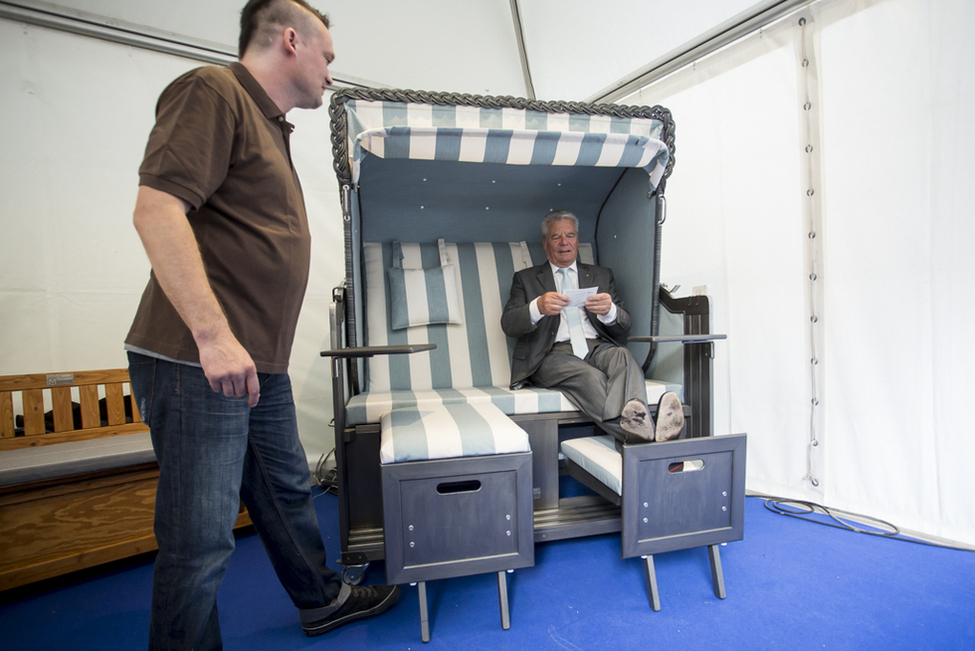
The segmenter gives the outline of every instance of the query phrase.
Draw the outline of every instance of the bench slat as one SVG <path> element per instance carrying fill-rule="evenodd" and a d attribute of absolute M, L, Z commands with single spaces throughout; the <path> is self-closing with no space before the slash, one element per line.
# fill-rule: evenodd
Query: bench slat
<path fill-rule="evenodd" d="M 33 436 L 45 434 L 43 391 L 39 388 L 22 391 L 24 416 L 24 431 L 26 436 Z"/>
<path fill-rule="evenodd" d="M 84 385 L 79 388 L 81 408 L 82 428 L 87 429 L 100 426 L 101 424 L 99 405 L 98 385 Z"/>
<path fill-rule="evenodd" d="M 123 390 L 121 383 L 109 383 L 105 385 L 106 387 L 106 401 L 108 425 L 116 425 L 125 423 L 125 412 Z"/>
<path fill-rule="evenodd" d="M 13 438 L 15 429 L 14 424 L 14 419 L 12 393 L 9 391 L 2 391 L 0 394 L 0 438 Z"/>
<path fill-rule="evenodd" d="M 70 387 L 54 387 L 51 391 L 52 395 L 54 427 L 54 432 L 62 432 L 74 429 L 74 420 L 72 410 L 71 392 Z"/>

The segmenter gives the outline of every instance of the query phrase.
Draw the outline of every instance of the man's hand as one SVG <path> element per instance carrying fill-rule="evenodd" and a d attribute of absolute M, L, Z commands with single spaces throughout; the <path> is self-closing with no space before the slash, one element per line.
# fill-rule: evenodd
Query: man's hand
<path fill-rule="evenodd" d="M 588 311 L 598 315 L 604 316 L 610 312 L 613 302 L 611 295 L 607 293 L 599 293 L 589 297 L 586 301 L 585 307 Z"/>
<path fill-rule="evenodd" d="M 257 406 L 259 400 L 260 386 L 255 365 L 251 357 L 235 338 L 229 334 L 218 341 L 202 343 L 198 345 L 201 365 L 212 389 L 228 398 L 247 398 L 249 407 L 253 408 Z"/>
<path fill-rule="evenodd" d="M 555 292 L 547 292 L 539 297 L 537 301 L 537 306 L 541 314 L 547 316 L 554 316 L 559 315 L 564 308 L 569 304 L 569 297 L 563 294 Z"/>

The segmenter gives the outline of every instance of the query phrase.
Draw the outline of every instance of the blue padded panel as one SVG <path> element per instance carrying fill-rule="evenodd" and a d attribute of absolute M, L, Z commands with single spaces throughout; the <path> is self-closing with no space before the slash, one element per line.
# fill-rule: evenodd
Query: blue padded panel
<path fill-rule="evenodd" d="M 617 289 L 633 319 L 630 335 L 651 335 L 652 286 L 654 263 L 656 227 L 655 200 L 647 199 L 649 189 L 648 176 L 641 170 L 629 170 L 623 177 L 608 199 L 600 214 L 596 239 L 599 262 L 613 269 Z M 641 362 L 646 358 L 650 344 L 628 344 L 637 360 Z"/>
<path fill-rule="evenodd" d="M 616 168 L 528 166 L 386 159 L 369 156 L 363 163 L 358 198 L 362 216 L 362 236 L 364 241 L 387 241 L 395 239 L 406 242 L 446 240 L 451 242 L 512 241 L 536 242 L 541 240 L 540 221 L 551 209 L 568 209 L 580 218 L 580 240 L 591 242 L 595 239 L 595 221 L 605 199 L 624 171 Z M 641 170 L 637 170 L 646 182 L 648 176 Z"/>

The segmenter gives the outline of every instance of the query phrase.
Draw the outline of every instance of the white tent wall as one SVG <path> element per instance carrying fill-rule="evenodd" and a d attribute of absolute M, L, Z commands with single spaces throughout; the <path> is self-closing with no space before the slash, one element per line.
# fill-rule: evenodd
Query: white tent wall
<path fill-rule="evenodd" d="M 804 141 L 798 14 L 624 100 L 629 103 L 661 103 L 673 110 L 678 126 L 677 166 L 668 188 L 669 216 L 664 235 L 662 281 L 685 289 L 706 286 L 714 305 L 712 331 L 729 333 L 728 343 L 717 345 L 715 430 L 749 432 L 748 489 L 816 502 L 885 519 L 907 529 L 975 544 L 975 475 L 970 469 L 975 447 L 966 393 L 975 385 L 975 359 L 966 337 L 975 313 L 975 229 L 966 200 L 968 180 L 975 174 L 975 131 L 966 115 L 975 97 L 975 47 L 966 35 L 975 25 L 975 8 L 967 1 L 882 0 L 868 1 L 832 0 L 805 9 L 818 81 L 821 172 L 817 190 L 823 221 L 811 245 Z M 820 300 L 810 300 L 810 250 L 821 257 Z"/>
<path fill-rule="evenodd" d="M 518 0 L 524 28 L 528 59 L 537 96 L 541 99 L 581 101 L 629 74 L 639 67 L 679 47 L 756 4 L 760 0 L 687 0 L 665 2 L 641 0 L 601 0 L 597 4 L 590 0 Z"/>

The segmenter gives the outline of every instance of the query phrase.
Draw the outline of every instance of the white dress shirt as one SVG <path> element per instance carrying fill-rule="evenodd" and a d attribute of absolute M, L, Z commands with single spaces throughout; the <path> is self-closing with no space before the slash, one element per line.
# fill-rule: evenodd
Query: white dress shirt
<path fill-rule="evenodd" d="M 584 307 L 565 307 L 560 316 L 560 324 L 556 336 L 556 342 L 569 341 L 570 337 L 565 311 L 569 309 L 577 309 L 582 312 L 581 319 L 584 333 L 587 339 L 598 338 L 598 334 L 595 328 L 586 316 Z M 539 296 L 529 304 L 532 323 L 533 326 L 537 324 L 543 316 L 538 307 Z M 614 302 L 606 315 L 596 315 L 602 323 L 609 325 L 617 319 L 617 307 Z M 562 274 L 558 272 L 560 268 L 550 262 L 550 266 L 555 279 L 557 291 L 562 294 Z M 575 282 L 575 287 L 579 287 L 577 266 L 575 260 L 568 268 Z"/>

